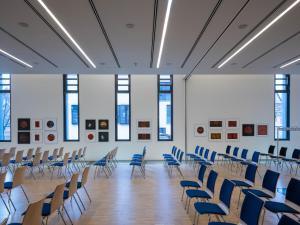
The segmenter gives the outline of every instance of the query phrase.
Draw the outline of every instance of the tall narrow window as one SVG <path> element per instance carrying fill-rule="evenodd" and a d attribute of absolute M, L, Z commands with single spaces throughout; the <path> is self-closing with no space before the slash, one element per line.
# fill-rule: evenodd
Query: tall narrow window
<path fill-rule="evenodd" d="M 173 75 L 158 75 L 158 140 L 161 141 L 172 141 L 173 139 Z"/>
<path fill-rule="evenodd" d="M 275 140 L 279 139 L 280 140 L 289 140 L 290 136 L 290 135 L 289 131 L 284 131 L 284 130 L 277 132 L 277 128 L 280 127 L 289 127 L 290 125 L 290 109 L 289 105 L 290 99 L 290 77 L 289 75 L 281 74 L 276 74 L 275 77 L 275 105 L 274 109 L 275 115 Z"/>
<path fill-rule="evenodd" d="M 0 113 L 0 142 L 7 142 L 11 141 L 11 113 L 10 109 L 11 105 L 11 79 L 10 74 L 0 74 L 0 108 L 1 106 Z"/>
<path fill-rule="evenodd" d="M 131 139 L 131 106 L 130 101 L 131 103 L 130 92 L 130 75 L 116 75 L 115 78 L 115 121 L 115 137 L 116 141 L 130 141 Z"/>
<path fill-rule="evenodd" d="M 64 97 L 64 141 L 79 141 L 79 76 L 76 74 L 66 74 L 68 75 L 63 75 Z"/>

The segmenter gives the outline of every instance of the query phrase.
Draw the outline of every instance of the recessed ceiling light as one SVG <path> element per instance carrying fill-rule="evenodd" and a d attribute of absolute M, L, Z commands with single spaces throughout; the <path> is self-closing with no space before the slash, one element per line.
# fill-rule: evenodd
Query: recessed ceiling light
<path fill-rule="evenodd" d="M 24 28 L 30 27 L 29 26 L 29 24 L 25 22 L 19 22 L 18 25 Z"/>
<path fill-rule="evenodd" d="M 65 28 L 57 18 L 47 6 L 42 0 L 37 0 L 40 4 L 45 10 L 54 21 L 60 28 L 70 40 L 76 47 L 86 59 L 92 66 L 94 68 L 96 68 L 96 66 L 83 50 L 75 40 Z"/>
<path fill-rule="evenodd" d="M 16 57 L 5 51 L 1 49 L 0 48 L 0 53 L 1 53 L 18 62 L 30 68 L 33 68 L 33 66 L 22 60 Z"/>
<path fill-rule="evenodd" d="M 131 23 L 127 23 L 129 24 L 126 24 L 126 27 L 130 29 L 134 28 L 135 26 L 135 25 Z"/>
<path fill-rule="evenodd" d="M 300 0 L 297 0 L 295 1 L 281 13 L 270 22 L 262 29 L 248 41 L 243 45 L 236 51 L 224 61 L 217 67 L 220 69 L 222 67 L 229 61 L 238 54 L 249 45 L 256 39 L 260 36 L 274 24 L 286 14 L 297 5 L 300 1 Z"/>
<path fill-rule="evenodd" d="M 279 67 L 282 69 L 297 62 L 300 61 L 300 57 L 298 58 L 293 60 Z"/>
<path fill-rule="evenodd" d="M 248 24 L 241 24 L 237 26 L 239 27 L 237 28 L 241 29 L 244 29 L 248 27 Z"/>
<path fill-rule="evenodd" d="M 165 18 L 163 28 L 162 36 L 160 45 L 158 58 L 157 63 L 157 68 L 161 67 L 160 66 L 160 63 L 163 49 L 166 33 L 169 19 L 172 2 L 172 0 L 168 0 L 168 4 L 167 6 Z"/>

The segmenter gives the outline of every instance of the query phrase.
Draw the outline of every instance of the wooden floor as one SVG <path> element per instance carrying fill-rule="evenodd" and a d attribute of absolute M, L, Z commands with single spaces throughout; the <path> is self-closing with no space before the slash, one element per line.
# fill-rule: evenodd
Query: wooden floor
<path fill-rule="evenodd" d="M 154 162 L 146 164 L 146 178 L 144 180 L 137 169 L 134 177 L 130 179 L 131 169 L 128 163 L 119 163 L 112 176 L 108 179 L 103 175 L 94 179 L 93 176 L 94 168 L 91 169 L 87 188 L 92 198 L 91 205 L 82 189 L 79 192 L 87 208 L 81 216 L 75 202 L 66 202 L 67 208 L 75 224 L 90 225 L 137 225 L 141 224 L 146 225 L 191 225 L 193 220 L 194 212 L 192 205 L 189 215 L 184 209 L 184 205 L 180 198 L 181 198 L 182 189 L 179 185 L 180 177 L 175 170 L 172 177 L 169 176 L 162 162 Z M 43 197 L 48 193 L 53 191 L 56 185 L 64 181 L 56 178 L 51 181 L 49 173 L 42 177 L 39 173 L 36 180 L 28 178 L 24 187 L 31 201 L 37 200 Z M 23 213 L 27 206 L 27 202 L 21 191 L 17 189 L 13 191 L 12 198 L 16 204 L 17 212 L 11 215 L 9 221 L 14 222 L 20 221 L 20 214 Z M 230 172 L 227 168 L 222 166 L 215 166 L 215 169 L 219 174 L 214 202 L 218 200 L 220 186 L 224 178 L 235 178 L 240 176 Z M 230 216 L 225 217 L 227 222 L 238 222 L 239 212 L 237 205 L 238 191 L 235 189 Z M 195 173 L 191 167 L 186 164 L 182 166 L 182 170 L 186 179 L 196 179 Z M 267 212 L 265 219 L 263 224 L 271 225 L 279 223 L 277 217 Z M 290 177 L 286 171 L 281 174 L 278 188 L 286 187 Z M 63 224 L 62 220 L 56 215 L 50 217 L 48 224 L 57 225 Z M 1 201 L 0 206 L 0 220 L 8 216 L 7 212 Z M 201 216 L 198 224 L 207 224 L 209 219 L 205 216 Z M 284 196 L 278 192 L 276 198 L 283 201 Z M 263 177 L 265 168 L 260 166 L 259 171 Z M 261 185 L 261 180 L 258 175 L 256 181 L 257 185 Z"/>

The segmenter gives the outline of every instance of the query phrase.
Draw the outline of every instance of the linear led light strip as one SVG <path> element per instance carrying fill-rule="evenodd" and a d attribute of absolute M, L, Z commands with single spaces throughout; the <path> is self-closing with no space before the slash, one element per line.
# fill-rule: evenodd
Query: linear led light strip
<path fill-rule="evenodd" d="M 33 66 L 22 60 L 16 57 L 5 51 L 1 49 L 0 48 L 0 53 L 1 53 L 9 57 L 10 58 L 11 58 L 16 61 L 30 68 L 33 68 Z"/>
<path fill-rule="evenodd" d="M 86 59 L 92 66 L 94 68 L 96 68 L 95 64 L 92 61 L 83 50 L 70 34 L 60 22 L 56 17 L 45 4 L 42 0 L 37 0 L 40 4 L 46 11 L 55 22 L 61 29 L 70 40 L 77 48 L 82 54 Z"/>
<path fill-rule="evenodd" d="M 221 64 L 217 67 L 220 69 L 222 67 L 229 61 L 238 54 L 249 45 L 256 39 L 260 36 L 274 24 L 286 14 L 297 5 L 300 1 L 300 0 L 297 0 L 294 2 L 280 14 L 274 19 L 269 23 L 253 37 L 236 51 Z"/>
<path fill-rule="evenodd" d="M 157 68 L 161 67 L 160 66 L 160 63 L 163 49 L 166 33 L 169 19 L 170 13 L 170 11 L 172 3 L 173 0 L 168 0 L 168 2 L 165 18 L 164 22 L 162 35 L 159 51 L 158 59 L 157 64 Z"/>
<path fill-rule="evenodd" d="M 296 59 L 291 61 L 279 67 L 282 69 L 286 67 L 299 61 L 300 61 L 300 58 L 298 58 Z"/>

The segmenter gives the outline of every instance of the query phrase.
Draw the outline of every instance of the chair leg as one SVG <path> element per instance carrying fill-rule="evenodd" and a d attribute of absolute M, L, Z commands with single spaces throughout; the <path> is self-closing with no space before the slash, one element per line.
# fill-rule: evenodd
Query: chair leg
<path fill-rule="evenodd" d="M 82 214 L 82 211 L 79 205 L 75 196 L 74 194 L 73 197 L 77 206 L 78 207 L 81 214 Z M 72 198 L 71 197 L 71 199 L 72 199 Z"/>
<path fill-rule="evenodd" d="M 237 210 L 239 207 L 240 200 L 242 189 L 240 189 L 238 201 L 237 206 Z"/>
<path fill-rule="evenodd" d="M 28 203 L 30 202 L 28 197 L 22 185 L 20 185 L 21 188 L 25 196 Z"/>
<path fill-rule="evenodd" d="M 183 187 L 183 193 L 182 191 L 181 201 L 183 201 L 184 194 L 185 190 L 185 187 Z"/>
<path fill-rule="evenodd" d="M 10 211 L 6 203 L 1 194 L 0 192 L 0 196 L 9 214 L 10 214 Z"/>
<path fill-rule="evenodd" d="M 76 191 L 76 194 L 79 200 L 82 205 L 84 210 L 86 210 L 86 209 L 78 193 Z"/>
<path fill-rule="evenodd" d="M 65 220 L 64 219 L 62 214 L 60 210 L 58 210 L 58 213 L 63 221 L 64 224 L 67 225 Z"/>
<path fill-rule="evenodd" d="M 64 205 L 63 204 L 63 208 L 68 218 L 72 225 L 73 225 L 73 222 L 70 217 Z"/>
<path fill-rule="evenodd" d="M 132 166 L 131 178 L 132 178 L 134 171 L 135 166 Z"/>
<path fill-rule="evenodd" d="M 83 187 L 87 195 L 90 202 L 91 203 L 92 202 L 90 197 L 84 185 Z"/>
<path fill-rule="evenodd" d="M 16 211 L 16 208 L 11 198 L 11 190 L 7 193 L 8 197 L 8 204 L 10 201 L 12 205 L 15 211 Z"/>

